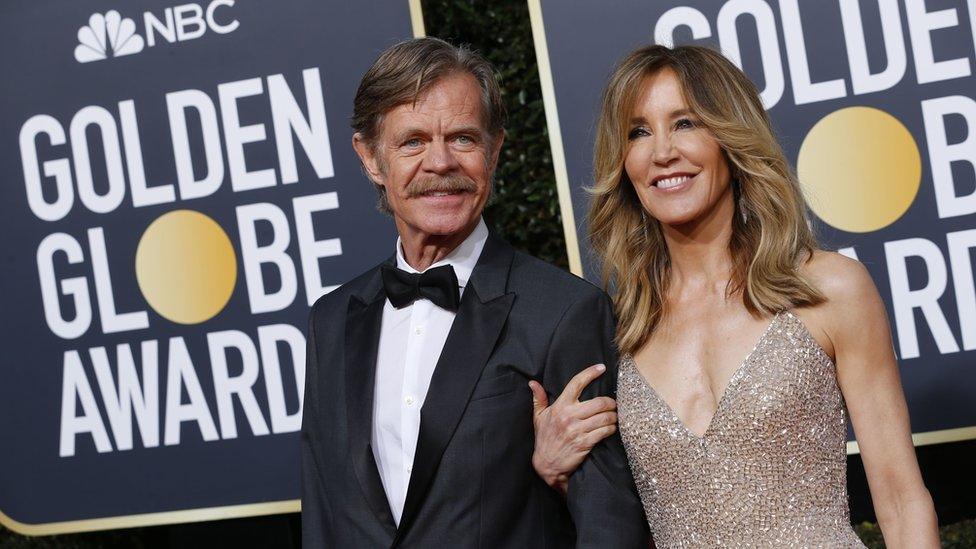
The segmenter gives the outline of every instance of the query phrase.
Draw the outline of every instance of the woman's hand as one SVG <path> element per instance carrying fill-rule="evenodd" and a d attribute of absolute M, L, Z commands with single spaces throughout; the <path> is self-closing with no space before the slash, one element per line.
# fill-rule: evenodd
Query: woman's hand
<path fill-rule="evenodd" d="M 579 398 L 584 388 L 606 371 L 604 364 L 597 364 L 582 371 L 571 379 L 559 397 L 550 406 L 545 390 L 537 381 L 530 381 L 529 386 L 533 393 L 535 444 L 532 462 L 537 474 L 551 487 L 566 495 L 569 477 L 582 463 L 590 451 L 596 444 L 616 431 L 616 402 L 607 396 L 581 402 Z"/>

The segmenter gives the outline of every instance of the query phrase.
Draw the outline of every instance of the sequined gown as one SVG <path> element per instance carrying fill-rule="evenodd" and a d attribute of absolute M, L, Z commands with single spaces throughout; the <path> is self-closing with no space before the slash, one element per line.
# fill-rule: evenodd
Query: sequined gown
<path fill-rule="evenodd" d="M 864 547 L 850 526 L 846 482 L 846 411 L 832 362 L 798 318 L 788 311 L 777 314 L 731 379 L 702 438 L 692 434 L 638 372 L 632 357 L 623 356 L 619 369 L 618 406 L 620 432 L 657 547 L 661 549 L 701 547 Z"/>

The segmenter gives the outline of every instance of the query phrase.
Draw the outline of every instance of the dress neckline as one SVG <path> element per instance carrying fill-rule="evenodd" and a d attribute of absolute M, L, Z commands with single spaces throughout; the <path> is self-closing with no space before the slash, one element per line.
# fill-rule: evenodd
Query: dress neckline
<path fill-rule="evenodd" d="M 713 429 L 718 417 L 723 410 L 730 394 L 744 374 L 755 352 L 766 339 L 783 312 L 776 312 L 773 317 L 749 352 L 736 368 L 725 386 L 717 403 L 716 408 L 708 422 L 705 431 L 700 435 L 692 431 L 680 418 L 669 403 L 658 393 L 639 370 L 636 361 L 631 354 L 627 354 L 623 357 L 633 368 L 634 372 L 651 396 L 657 400 L 665 408 L 672 419 L 681 429 L 685 433 L 694 440 L 701 441 L 705 440 Z"/>

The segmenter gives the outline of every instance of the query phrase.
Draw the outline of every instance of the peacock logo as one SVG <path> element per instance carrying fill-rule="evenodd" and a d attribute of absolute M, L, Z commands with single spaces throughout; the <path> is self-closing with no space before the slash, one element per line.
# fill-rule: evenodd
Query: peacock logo
<path fill-rule="evenodd" d="M 74 51 L 75 59 L 80 63 L 85 63 L 105 59 L 110 56 L 116 57 L 138 53 L 142 51 L 145 45 L 143 37 L 136 33 L 136 23 L 130 18 L 123 18 L 118 11 L 112 10 L 104 14 L 96 13 L 91 15 L 87 24 L 79 28 L 78 35 L 78 44 Z"/>

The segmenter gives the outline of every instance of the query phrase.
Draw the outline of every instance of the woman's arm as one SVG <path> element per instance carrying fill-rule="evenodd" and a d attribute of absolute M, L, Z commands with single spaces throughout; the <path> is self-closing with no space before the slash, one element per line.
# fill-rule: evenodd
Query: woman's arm
<path fill-rule="evenodd" d="M 860 263 L 836 254 L 818 254 L 820 287 L 829 299 L 818 316 L 833 348 L 839 384 L 845 399 L 860 449 L 876 513 L 887 548 L 939 548 L 937 520 L 932 500 L 923 482 L 916 459 L 907 407 L 901 384 L 884 305 L 867 270 Z"/>

